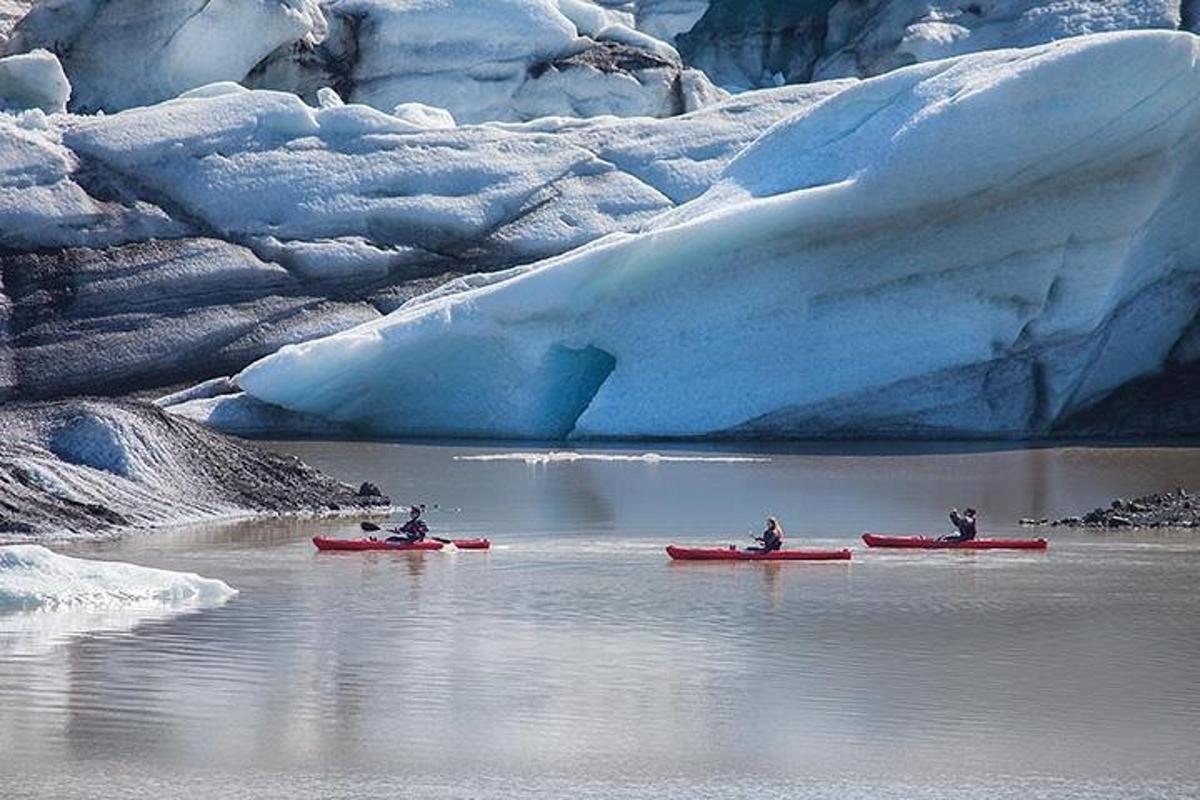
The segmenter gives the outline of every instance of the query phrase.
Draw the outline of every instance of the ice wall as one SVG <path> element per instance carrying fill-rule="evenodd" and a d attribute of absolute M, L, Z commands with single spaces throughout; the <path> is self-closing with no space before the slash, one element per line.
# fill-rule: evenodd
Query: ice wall
<path fill-rule="evenodd" d="M 243 371 L 240 385 L 259 400 L 387 435 L 618 436 L 801 435 L 1021 435 L 1051 431 L 1058 422 L 1127 381 L 1158 371 L 1169 363 L 1200 309 L 1200 245 L 1189 225 L 1200 205 L 1200 39 L 1179 33 L 1126 33 L 1073 39 L 1033 49 L 990 52 L 904 69 L 845 90 L 777 125 L 733 161 L 713 188 L 634 235 L 613 236 L 481 288 L 414 302 L 384 319 L 327 339 L 286 348 Z"/>

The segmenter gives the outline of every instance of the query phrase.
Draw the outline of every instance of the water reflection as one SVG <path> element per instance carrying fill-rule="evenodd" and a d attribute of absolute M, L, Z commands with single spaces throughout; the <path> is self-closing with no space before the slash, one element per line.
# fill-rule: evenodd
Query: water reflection
<path fill-rule="evenodd" d="M 1093 786 L 1099 777 L 1126 788 L 1166 780 L 1161 796 L 1185 796 L 1200 750 L 1200 596 L 1194 591 L 1200 541 L 1181 531 L 1096 538 L 1055 531 L 1049 553 L 859 553 L 848 563 L 671 563 L 661 549 L 668 541 L 726 543 L 773 508 L 803 546 L 854 546 L 861 527 L 903 531 L 942 523 L 944 508 L 973 500 L 1002 531 L 1036 504 L 1065 513 L 1100 498 L 1169 485 L 1200 464 L 1195 454 L 1051 451 L 863 457 L 773 456 L 768 464 L 573 463 L 528 469 L 524 464 L 455 462 L 453 448 L 305 444 L 348 480 L 388 475 L 386 490 L 398 497 L 440 502 L 434 533 L 492 534 L 493 552 L 316 553 L 309 540 L 316 533 L 356 536 L 356 520 L 273 521 L 172 531 L 93 548 L 94 555 L 220 577 L 242 591 L 233 604 L 197 614 L 149 620 L 116 635 L 72 634 L 55 650 L 0 659 L 0 771 L 27 764 L 53 796 L 85 796 L 98 764 L 109 764 L 116 786 L 143 772 L 183 775 L 212 770 L 208 796 L 237 797 L 292 785 L 266 776 L 303 775 L 299 796 L 492 796 L 992 797 L 973 788 L 1030 784 L 1042 796 L 1105 796 Z"/>

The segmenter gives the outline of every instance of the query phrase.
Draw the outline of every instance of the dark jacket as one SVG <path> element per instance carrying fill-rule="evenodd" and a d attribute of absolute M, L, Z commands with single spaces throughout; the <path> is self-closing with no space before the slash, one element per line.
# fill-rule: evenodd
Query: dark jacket
<path fill-rule="evenodd" d="M 976 518 L 971 516 L 960 515 L 956 512 L 951 512 L 950 516 L 950 520 L 957 530 L 963 540 L 970 540 L 975 538 L 977 531 Z"/>

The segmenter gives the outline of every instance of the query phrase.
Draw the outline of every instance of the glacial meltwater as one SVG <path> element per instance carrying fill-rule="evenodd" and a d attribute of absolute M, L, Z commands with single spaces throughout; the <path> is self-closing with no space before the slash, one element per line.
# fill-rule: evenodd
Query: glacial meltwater
<path fill-rule="evenodd" d="M 57 547 L 60 552 L 197 574 L 228 583 L 239 594 L 211 607 L 147 610 L 119 618 L 46 610 L 0 612 L 0 797 L 399 798 L 1180 798 L 1200 796 L 1200 531 L 1082 532 L 1018 527 L 1021 517 L 1062 517 L 1120 498 L 1200 483 L 1200 448 L 919 449 L 866 445 L 829 450 L 598 448 L 551 455 L 546 448 L 290 442 L 274 444 L 349 482 L 374 481 L 398 502 L 425 502 L 435 535 L 491 536 L 491 552 L 316 553 L 312 535 L 356 536 L 357 519 L 271 520 L 135 534 L 118 541 Z M 946 533 L 950 506 L 980 508 L 982 534 L 1050 538 L 1048 552 L 875 552 L 861 547 L 862 531 Z M 669 543 L 746 544 L 769 513 L 781 518 L 789 545 L 854 547 L 851 563 L 670 563 L 662 548 Z"/>

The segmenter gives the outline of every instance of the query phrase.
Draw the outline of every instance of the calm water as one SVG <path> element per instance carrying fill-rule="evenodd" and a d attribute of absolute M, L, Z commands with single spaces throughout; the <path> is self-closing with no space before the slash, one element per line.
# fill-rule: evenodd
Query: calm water
<path fill-rule="evenodd" d="M 791 536 L 815 545 L 851 545 L 862 530 L 945 532 L 944 509 L 973 503 L 989 532 L 1034 536 L 1013 524 L 1020 517 L 1074 513 L 1110 499 L 1199 482 L 1200 449 L 1056 449 L 932 455 L 735 453 L 770 459 L 750 462 L 460 460 L 515 449 L 291 443 L 281 446 L 348 480 L 374 479 L 396 499 L 428 502 L 435 532 L 490 534 L 499 545 L 489 553 L 317 554 L 307 539 L 317 533 L 352 533 L 352 521 L 279 521 L 203 527 L 72 548 L 70 553 L 188 571 L 225 580 L 242 593 L 224 607 L 183 614 L 148 614 L 67 620 L 32 616 L 0 652 L 0 796 L 7 797 L 333 797 L 1160 798 L 1200 795 L 1200 531 L 1096 536 L 1052 532 L 1049 553 L 859 553 L 847 564 L 670 564 L 661 549 L 666 542 L 732 542 L 774 512 Z"/>

